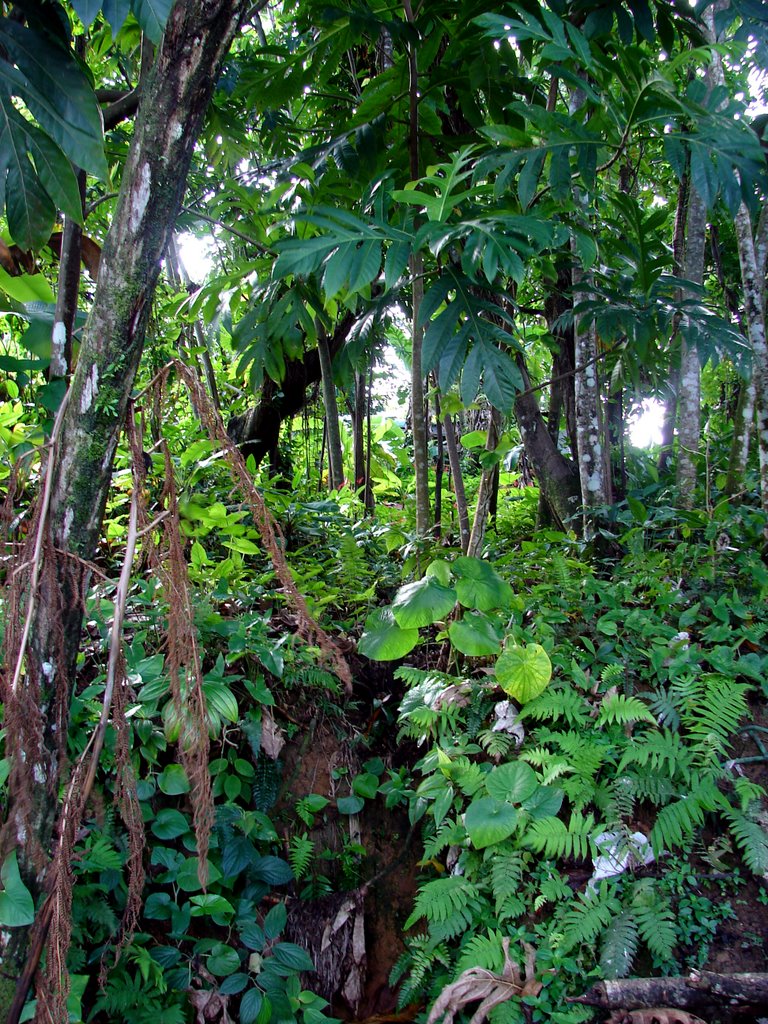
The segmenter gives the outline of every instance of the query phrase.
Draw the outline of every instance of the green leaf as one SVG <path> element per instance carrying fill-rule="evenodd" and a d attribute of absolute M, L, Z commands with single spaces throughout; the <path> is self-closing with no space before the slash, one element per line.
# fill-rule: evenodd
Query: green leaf
<path fill-rule="evenodd" d="M 305 949 L 294 943 L 282 942 L 274 946 L 272 952 L 275 961 L 282 966 L 297 972 L 314 971 L 315 967 L 311 958 Z"/>
<path fill-rule="evenodd" d="M 486 777 L 485 784 L 489 795 L 499 801 L 505 801 L 511 803 L 522 803 L 533 795 L 539 785 L 534 771 L 527 763 L 520 761 L 505 764 L 493 769 Z"/>
<path fill-rule="evenodd" d="M 159 812 L 151 827 L 153 834 L 158 838 L 163 840 L 177 838 L 188 833 L 190 829 L 188 820 L 180 811 L 167 807 Z"/>
<path fill-rule="evenodd" d="M 543 647 L 538 644 L 529 644 L 525 647 L 514 646 L 503 653 L 497 660 L 495 670 L 496 678 L 504 691 L 521 703 L 526 703 L 540 695 L 548 685 L 552 675 L 552 667 L 550 659 Z"/>
<path fill-rule="evenodd" d="M 83 24 L 84 28 L 90 28 L 101 10 L 101 0 L 73 0 L 72 6 Z"/>
<path fill-rule="evenodd" d="M 429 564 L 426 570 L 426 576 L 435 578 L 443 587 L 449 587 L 451 578 L 451 571 L 449 563 L 443 559 L 436 559 Z"/>
<path fill-rule="evenodd" d="M 176 875 L 175 882 L 182 891 L 189 892 L 199 892 L 203 887 L 199 878 L 199 857 L 189 857 L 184 860 Z M 222 876 L 216 866 L 208 862 L 208 884 L 212 884 L 220 880 Z"/>
<path fill-rule="evenodd" d="M 337 808 L 339 813 L 347 815 L 357 814 L 364 806 L 364 801 L 360 796 L 354 795 L 343 797 L 337 799 Z"/>
<path fill-rule="evenodd" d="M 518 819 L 518 812 L 510 805 L 488 797 L 483 797 L 472 802 L 465 813 L 464 823 L 472 843 L 476 849 L 482 849 L 503 841 L 516 830 Z"/>
<path fill-rule="evenodd" d="M 354 793 L 358 796 L 367 799 L 374 799 L 378 791 L 379 780 L 374 774 L 364 773 L 355 777 L 352 782 L 352 788 Z"/>
<path fill-rule="evenodd" d="M 131 6 L 141 28 L 155 46 L 159 45 L 172 4 L 172 0 L 132 0 Z"/>
<path fill-rule="evenodd" d="M 26 926 L 32 924 L 34 920 L 34 902 L 31 894 L 21 878 L 18 865 L 16 851 L 12 851 L 4 861 L 0 874 L 3 890 L 0 894 L 0 926 L 8 928 Z"/>
<path fill-rule="evenodd" d="M 251 876 L 272 886 L 287 884 L 294 880 L 293 872 L 289 864 L 281 858 L 269 855 L 256 858 L 250 869 Z"/>
<path fill-rule="evenodd" d="M 239 716 L 237 701 L 230 688 L 225 684 L 217 680 L 204 680 L 203 685 L 203 691 L 209 710 L 233 723 L 237 723 Z"/>
<path fill-rule="evenodd" d="M 264 932 L 268 940 L 273 941 L 284 929 L 287 922 L 287 911 L 284 903 L 278 903 L 269 911 L 264 920 L 263 925 Z"/>
<path fill-rule="evenodd" d="M 465 607 L 485 611 L 508 608 L 512 602 L 513 596 L 510 586 L 496 572 L 489 563 L 477 558 L 463 556 L 456 559 L 452 566 L 455 577 L 457 577 L 455 586 L 459 601 Z"/>
<path fill-rule="evenodd" d="M 448 630 L 450 640 L 453 646 L 463 654 L 474 657 L 487 656 L 497 654 L 501 648 L 501 642 L 494 622 L 486 616 L 478 612 L 467 612 L 462 619 L 451 623 Z"/>
<path fill-rule="evenodd" d="M 221 895 L 211 894 L 204 894 L 191 897 L 190 903 L 192 904 L 191 917 L 212 916 L 218 916 L 226 918 L 234 916 L 235 910 L 231 903 Z"/>
<path fill-rule="evenodd" d="M 429 625 L 444 618 L 455 607 L 457 595 L 453 588 L 443 586 L 434 576 L 425 576 L 424 578 L 400 588 L 396 595 L 392 604 L 392 611 L 397 624 L 403 629 L 414 629 Z"/>
<path fill-rule="evenodd" d="M 373 660 L 387 661 L 400 659 L 410 652 L 419 640 L 418 630 L 414 628 L 404 629 L 397 624 L 391 608 L 381 608 L 369 615 L 366 621 L 364 630 L 358 645 L 359 653 Z"/>
<path fill-rule="evenodd" d="M 176 764 L 171 764 L 166 767 L 158 778 L 158 784 L 161 791 L 167 795 L 180 795 L 190 791 L 190 784 L 183 766 Z"/>
<path fill-rule="evenodd" d="M 254 1024 L 259 1017 L 264 999 L 262 992 L 257 988 L 250 988 L 243 996 L 241 1000 L 239 1014 L 240 1024 Z"/>
<path fill-rule="evenodd" d="M 523 802 L 523 807 L 533 820 L 556 816 L 559 812 L 563 802 L 564 794 L 562 790 L 552 786 L 538 786 L 531 796 Z"/>
<path fill-rule="evenodd" d="M 104 181 L 109 176 L 104 152 L 101 113 L 93 90 L 80 68 L 70 54 L 47 36 L 3 18 L 0 22 L 0 41 L 6 48 L 17 69 L 0 60 L 0 84 L 5 78 L 6 88 L 22 98 L 41 127 L 74 163 Z"/>
<path fill-rule="evenodd" d="M 207 968 L 214 975 L 218 977 L 225 977 L 233 974 L 241 968 L 240 958 L 236 950 L 231 946 L 220 943 L 213 948 L 207 960 Z"/>

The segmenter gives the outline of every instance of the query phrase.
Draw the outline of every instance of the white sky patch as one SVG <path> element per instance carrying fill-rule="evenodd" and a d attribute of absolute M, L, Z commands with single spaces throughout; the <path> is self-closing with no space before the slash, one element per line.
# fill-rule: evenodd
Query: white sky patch
<path fill-rule="evenodd" d="M 630 442 L 634 447 L 647 448 L 653 445 L 661 444 L 662 438 L 662 429 L 664 418 L 664 405 L 655 398 L 643 399 L 642 405 L 631 415 L 629 422 L 629 434 Z"/>
<path fill-rule="evenodd" d="M 202 284 L 213 270 L 214 264 L 214 248 L 211 242 L 206 239 L 202 239 L 190 233 L 182 233 L 177 239 L 179 257 L 191 280 L 196 284 Z"/>

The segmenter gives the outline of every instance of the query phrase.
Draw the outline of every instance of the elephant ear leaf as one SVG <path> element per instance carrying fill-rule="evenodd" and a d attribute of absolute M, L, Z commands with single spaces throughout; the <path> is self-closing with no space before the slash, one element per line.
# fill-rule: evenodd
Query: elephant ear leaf
<path fill-rule="evenodd" d="M 419 635 L 417 628 L 401 628 L 396 621 L 391 608 L 381 608 L 372 613 L 366 621 L 364 630 L 358 645 L 359 652 L 372 660 L 388 661 L 400 659 L 410 652 L 418 641 Z"/>
<path fill-rule="evenodd" d="M 4 927 L 17 927 L 31 925 L 34 920 L 34 902 L 31 894 L 21 878 L 18 865 L 16 852 L 14 851 L 5 859 L 0 876 L 3 889 L 0 893 L 0 924 Z"/>
<path fill-rule="evenodd" d="M 552 667 L 550 659 L 543 647 L 538 644 L 529 644 L 525 646 L 513 646 L 500 655 L 496 663 L 495 672 L 497 680 L 505 692 L 521 703 L 527 703 L 540 695 L 551 681 Z"/>

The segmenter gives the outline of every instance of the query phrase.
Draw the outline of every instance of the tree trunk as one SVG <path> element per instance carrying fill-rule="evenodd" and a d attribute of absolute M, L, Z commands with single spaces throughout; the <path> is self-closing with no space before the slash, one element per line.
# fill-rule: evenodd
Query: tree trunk
<path fill-rule="evenodd" d="M 439 538 L 442 532 L 442 501 L 444 466 L 444 452 L 443 429 L 440 414 L 440 401 L 436 397 L 435 406 L 435 423 L 437 442 L 437 448 L 435 466 L 434 518 L 434 537 Z"/>
<path fill-rule="evenodd" d="M 317 343 L 321 377 L 321 383 L 326 420 L 329 463 L 329 482 L 331 490 L 338 490 L 343 486 L 344 476 L 339 414 L 336 392 L 332 369 L 332 358 L 328 338 L 321 329 L 318 334 Z"/>
<path fill-rule="evenodd" d="M 573 517 L 579 505 L 580 485 L 578 471 L 573 463 L 563 456 L 549 432 L 530 384 L 530 380 L 524 360 L 518 355 L 517 364 L 523 377 L 524 391 L 515 399 L 515 414 L 524 444 L 526 454 L 536 476 L 540 488 L 541 500 L 546 508 L 548 519 L 559 529 L 566 530 L 566 522 Z"/>
<path fill-rule="evenodd" d="M 62 755 L 66 743 L 67 709 L 78 649 L 90 563 L 97 545 L 110 484 L 113 459 L 143 347 L 147 322 L 162 260 L 179 209 L 196 140 L 221 67 L 246 6 L 243 0 L 180 0 L 172 8 L 156 63 L 138 114 L 113 221 L 103 251 L 92 310 L 60 424 L 60 436 L 47 468 L 50 496 L 44 557 L 48 560 L 41 575 L 25 672 L 6 695 L 6 716 L 30 714 L 36 719 L 25 731 L 22 741 L 36 730 L 40 739 L 31 748 L 11 750 L 13 763 L 11 790 L 16 797 L 9 810 L 8 823 L 12 835 L 26 841 L 19 851 L 27 876 L 40 892 L 56 814 Z M 16 964 L 4 959 L 3 972 L 13 976 L 24 956 L 23 943 L 16 944 Z M 23 803 L 31 789 L 35 804 L 30 813 Z M 34 846 L 43 858 L 32 856 Z"/>
<path fill-rule="evenodd" d="M 678 436 L 679 448 L 677 468 L 677 482 L 682 506 L 691 508 L 695 499 L 696 473 L 696 459 L 699 450 L 700 434 L 700 361 L 696 346 L 683 335 L 681 339 L 680 372 L 680 384 L 678 402 Z M 706 211 L 703 199 L 691 185 L 687 206 L 685 251 L 682 274 L 685 279 L 700 286 L 703 281 L 706 226 Z M 687 290 L 687 298 L 693 302 L 695 294 Z"/>
<path fill-rule="evenodd" d="M 424 375 L 422 358 L 423 340 L 423 328 L 420 322 L 420 309 L 424 294 L 423 273 L 423 260 L 420 253 L 414 251 L 409 262 L 412 286 L 411 402 L 414 455 L 416 515 L 416 531 L 419 536 L 426 537 L 430 529 L 428 434 L 425 406 Z M 417 52 L 415 44 L 411 42 L 408 49 L 409 75 L 409 160 L 411 179 L 416 180 L 420 173 L 419 138 L 419 104 Z M 411 0 L 403 0 L 403 7 L 407 23 L 412 27 L 415 23 Z"/>
<path fill-rule="evenodd" d="M 481 553 L 494 489 L 494 480 L 499 466 L 495 465 L 483 470 L 479 486 L 475 513 L 467 552 L 468 556 L 479 557 Z M 493 452 L 498 445 L 501 433 L 502 417 L 498 410 L 493 407 L 487 433 L 486 446 L 486 451 Z"/>
<path fill-rule="evenodd" d="M 461 468 L 454 424 L 451 416 L 446 415 L 443 420 L 446 447 L 448 454 L 449 464 L 453 479 L 460 533 L 460 542 L 462 554 L 467 555 L 470 537 L 470 529 L 468 509 L 462 471 Z"/>
<path fill-rule="evenodd" d="M 68 378 L 72 372 L 73 358 L 73 336 L 78 306 L 81 270 L 82 226 L 66 216 L 62 235 L 57 295 L 52 334 L 52 353 L 50 369 L 50 377 Z M 86 176 L 84 171 L 79 170 L 77 176 L 81 205 L 84 204 Z"/>
<path fill-rule="evenodd" d="M 353 406 L 351 412 L 353 431 L 354 490 L 365 500 L 366 479 L 365 429 L 366 415 L 366 396 L 367 392 L 365 372 L 355 371 L 353 381 Z"/>

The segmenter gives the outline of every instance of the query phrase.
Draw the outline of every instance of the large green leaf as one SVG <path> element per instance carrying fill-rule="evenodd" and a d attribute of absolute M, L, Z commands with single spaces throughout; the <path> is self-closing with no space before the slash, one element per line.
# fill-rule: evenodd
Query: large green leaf
<path fill-rule="evenodd" d="M 525 703 L 539 696 L 549 684 L 552 674 L 551 660 L 542 646 L 538 644 L 529 644 L 525 647 L 519 646 L 511 647 L 498 658 L 495 668 L 496 678 L 504 691 L 521 703 Z"/>
<path fill-rule="evenodd" d="M 12 851 L 4 861 L 0 875 L 3 890 L 0 894 L 0 925 L 7 928 L 24 926 L 32 924 L 34 917 L 34 902 L 31 894 L 25 885 L 21 878 L 18 865 L 16 852 Z"/>
<path fill-rule="evenodd" d="M 164 29 L 172 4 L 172 0 L 132 0 L 131 6 L 138 22 L 143 31 L 156 46 L 160 43 Z"/>
<path fill-rule="evenodd" d="M 430 575 L 400 588 L 396 595 L 392 604 L 392 610 L 397 624 L 404 629 L 411 629 L 426 626 L 442 619 L 454 608 L 457 598 L 456 592 L 453 588 L 442 585 L 434 576 Z"/>
<path fill-rule="evenodd" d="M 463 618 L 450 624 L 448 631 L 452 645 L 464 655 L 476 657 L 487 656 L 497 654 L 501 648 L 501 641 L 495 622 L 482 613 L 478 612 L 468 612 Z"/>
<path fill-rule="evenodd" d="M 487 775 L 485 780 L 486 788 L 490 796 L 497 800 L 512 803 L 522 803 L 532 795 L 539 786 L 534 770 L 527 763 L 520 761 L 516 761 L 502 765 L 494 769 Z"/>
<path fill-rule="evenodd" d="M 3 93 L 0 87 L 0 204 L 4 203 L 10 234 L 20 247 L 26 250 L 40 248 L 49 239 L 55 220 L 56 212 L 54 204 L 42 185 L 28 154 L 25 134 L 19 127 L 23 120 L 14 107 L 11 98 Z"/>
<path fill-rule="evenodd" d="M 383 661 L 400 659 L 410 652 L 419 640 L 418 630 L 414 628 L 403 629 L 397 623 L 391 608 L 383 608 L 377 610 L 368 616 L 358 647 L 359 652 L 370 659 Z"/>
<path fill-rule="evenodd" d="M 452 566 L 456 581 L 455 587 L 460 602 L 464 607 L 487 611 L 509 607 L 514 597 L 510 585 L 500 577 L 489 563 L 475 557 L 463 556 L 456 559 Z"/>
<path fill-rule="evenodd" d="M 472 843 L 476 849 L 482 849 L 503 841 L 515 831 L 518 821 L 518 811 L 512 806 L 489 797 L 484 797 L 472 801 L 464 816 L 464 823 Z"/>
<path fill-rule="evenodd" d="M 70 54 L 49 37 L 7 19 L 0 19 L 0 39 L 15 67 L 5 61 L 0 61 L 0 91 L 19 96 L 42 128 L 73 162 L 95 176 L 105 180 L 109 174 L 104 152 L 101 112 L 91 85 Z"/>

